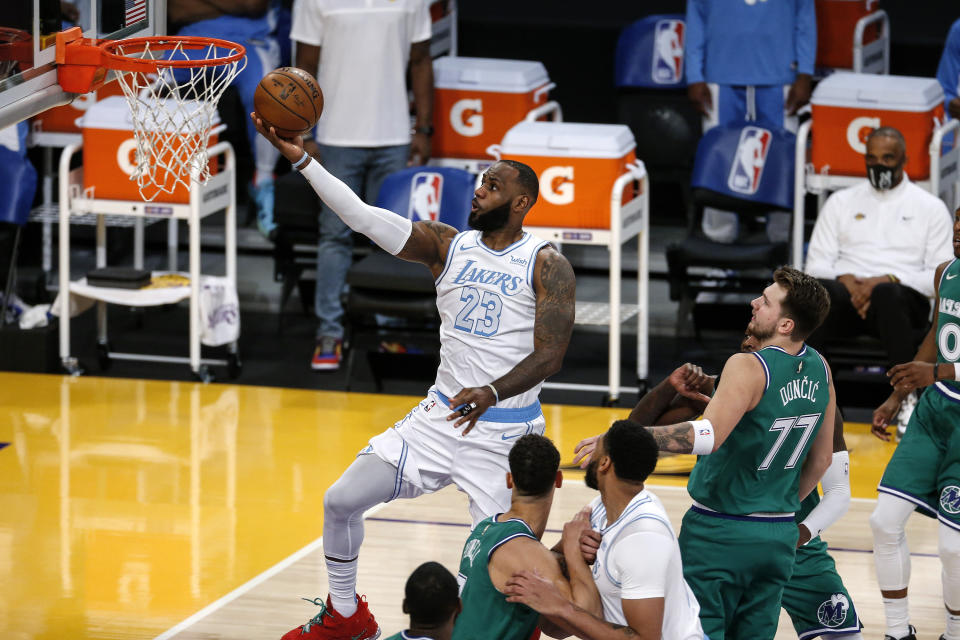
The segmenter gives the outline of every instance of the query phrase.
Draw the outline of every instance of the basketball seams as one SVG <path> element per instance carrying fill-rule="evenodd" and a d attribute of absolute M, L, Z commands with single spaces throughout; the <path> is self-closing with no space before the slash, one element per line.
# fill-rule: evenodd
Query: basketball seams
<path fill-rule="evenodd" d="M 274 102 L 285 110 L 285 112 L 302 120 L 305 125 L 309 125 L 309 120 L 299 113 L 295 111 L 264 87 L 264 93 L 271 98 Z M 278 128 L 277 125 L 271 122 L 270 124 Z M 284 126 L 283 130 L 291 130 L 285 127 Z"/>
<path fill-rule="evenodd" d="M 319 89 L 312 88 L 307 84 L 307 80 L 298 74 L 292 74 L 278 69 L 267 75 L 276 74 L 287 78 L 296 84 L 301 88 L 310 105 L 313 110 L 315 119 L 319 118 L 315 101 L 312 99 L 312 94 Z"/>
<path fill-rule="evenodd" d="M 270 97 L 270 102 L 261 105 L 262 109 L 268 112 L 260 114 L 263 119 L 287 135 L 297 135 L 310 129 L 319 118 L 322 108 L 317 102 L 323 103 L 322 93 L 308 74 L 292 67 L 283 67 L 269 72 L 258 84 L 257 94 L 262 92 Z M 293 126 L 283 126 L 271 121 L 270 114 L 276 119 L 283 120 L 293 116 L 300 122 Z M 303 103 L 309 103 L 313 117 L 306 113 Z M 284 95 L 285 86 L 292 89 L 285 98 L 280 96 Z M 279 105 L 280 111 L 274 111 Z M 272 92 L 276 87 L 277 93 Z M 275 74 L 279 78 L 272 78 Z M 269 78 L 271 82 L 265 82 Z"/>

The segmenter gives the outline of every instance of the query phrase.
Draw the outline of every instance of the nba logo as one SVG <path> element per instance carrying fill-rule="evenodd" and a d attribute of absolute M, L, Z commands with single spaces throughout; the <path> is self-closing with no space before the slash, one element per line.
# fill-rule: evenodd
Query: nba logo
<path fill-rule="evenodd" d="M 655 30 L 652 77 L 654 82 L 661 84 L 674 84 L 680 82 L 683 74 L 685 22 L 679 20 L 661 20 L 656 23 Z"/>
<path fill-rule="evenodd" d="M 751 196 L 757 192 L 772 138 L 771 131 L 755 126 L 747 126 L 742 131 L 731 170 L 728 180 L 728 187 L 733 191 Z"/>
<path fill-rule="evenodd" d="M 435 221 L 439 218 L 441 202 L 443 178 L 442 174 L 431 172 L 418 172 L 412 178 L 410 204 L 407 218 L 414 220 L 430 220 Z"/>

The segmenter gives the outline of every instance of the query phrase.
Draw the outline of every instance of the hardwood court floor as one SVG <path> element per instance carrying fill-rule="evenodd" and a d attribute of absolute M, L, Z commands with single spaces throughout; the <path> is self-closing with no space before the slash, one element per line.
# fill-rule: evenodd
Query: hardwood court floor
<path fill-rule="evenodd" d="M 314 615 L 314 606 L 297 598 L 324 595 L 326 590 L 319 539 L 322 533 L 322 495 L 370 437 L 400 418 L 420 398 L 223 385 L 0 373 L 0 638 L 275 638 Z M 386 633 L 405 626 L 399 605 L 406 575 L 421 562 L 432 558 L 455 570 L 467 523 L 464 497 L 453 489 L 435 495 L 385 505 L 370 516 L 361 558 L 360 590 L 368 595 Z M 850 512 L 826 537 L 871 636 L 882 636 L 882 614 L 874 579 L 868 518 L 877 480 L 894 448 L 869 436 L 864 425 L 848 425 L 855 502 Z M 943 629 L 935 522 L 916 516 L 908 528 L 913 555 L 912 614 L 924 640 L 936 638 Z M 569 462 L 575 442 L 602 430 L 626 410 L 552 405 L 545 407 L 548 432 Z M 552 544 L 563 521 L 593 496 L 572 471 L 557 500 L 546 542 Z M 658 476 L 651 481 L 677 526 L 688 501 L 682 477 Z M 796 637 L 787 624 L 776 638 Z"/>

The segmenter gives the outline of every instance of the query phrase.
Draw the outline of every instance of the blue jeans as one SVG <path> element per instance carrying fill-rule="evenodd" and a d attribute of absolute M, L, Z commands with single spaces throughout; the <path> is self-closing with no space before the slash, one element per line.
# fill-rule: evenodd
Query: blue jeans
<path fill-rule="evenodd" d="M 317 256 L 317 282 L 315 298 L 315 312 L 318 320 L 317 337 L 328 336 L 341 339 L 343 335 L 341 295 L 352 258 L 352 230 L 333 212 L 325 204 L 321 204 L 319 223 L 319 238 Z M 382 182 L 387 175 L 406 167 L 409 154 L 409 145 L 378 147 L 339 147 L 320 144 L 319 148 L 322 164 L 330 173 L 345 183 L 367 203 L 375 203 Z"/>

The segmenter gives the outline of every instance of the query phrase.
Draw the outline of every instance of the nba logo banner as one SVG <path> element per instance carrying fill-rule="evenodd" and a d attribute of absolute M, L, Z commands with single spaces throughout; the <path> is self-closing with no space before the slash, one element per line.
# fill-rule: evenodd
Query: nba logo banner
<path fill-rule="evenodd" d="M 407 218 L 414 220 L 430 220 L 435 221 L 439 219 L 442 193 L 443 178 L 442 174 L 431 172 L 418 172 L 412 177 L 410 204 Z"/>
<path fill-rule="evenodd" d="M 655 28 L 652 77 L 657 84 L 675 84 L 681 81 L 683 74 L 685 31 L 685 24 L 682 20 L 666 19 L 657 22 Z"/>
<path fill-rule="evenodd" d="M 751 196 L 757 192 L 772 139 L 771 131 L 755 126 L 747 126 L 742 130 L 730 173 L 728 179 L 728 186 L 732 191 Z"/>

